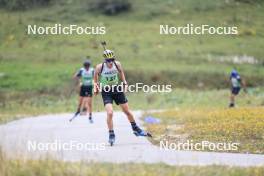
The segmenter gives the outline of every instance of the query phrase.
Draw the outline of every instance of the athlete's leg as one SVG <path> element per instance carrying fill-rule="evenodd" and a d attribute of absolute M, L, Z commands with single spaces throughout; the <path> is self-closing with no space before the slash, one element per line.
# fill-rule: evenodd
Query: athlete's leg
<path fill-rule="evenodd" d="M 87 111 L 90 119 L 92 116 L 92 97 L 87 97 Z"/>
<path fill-rule="evenodd" d="M 235 103 L 235 94 L 231 93 L 230 98 L 230 103 L 229 107 L 234 107 Z"/>
<path fill-rule="evenodd" d="M 102 97 L 105 108 L 107 115 L 107 124 L 109 132 L 109 140 L 108 142 L 110 143 L 111 147 L 115 141 L 115 136 L 113 128 L 113 99 L 112 94 L 102 91 Z"/>
<path fill-rule="evenodd" d="M 80 115 L 81 109 L 82 104 L 83 102 L 83 98 L 85 97 L 80 96 L 79 99 L 77 110 L 75 113 L 74 117 L 76 117 L 79 113 Z M 71 118 L 70 122 L 72 120 Z"/>
<path fill-rule="evenodd" d="M 79 102 L 77 110 L 77 112 L 80 112 L 81 108 L 83 103 L 84 97 L 80 96 L 79 98 Z"/>
<path fill-rule="evenodd" d="M 235 88 L 233 87 L 231 91 L 230 99 L 230 103 L 229 107 L 234 107 L 235 105 L 235 100 L 236 94 L 237 96 L 240 90 L 240 88 Z"/>
<path fill-rule="evenodd" d="M 129 107 L 128 103 L 123 103 L 125 104 L 120 104 L 120 106 L 122 110 L 126 115 L 129 121 L 131 122 L 135 122 L 135 121 L 134 117 L 129 108 Z"/>
<path fill-rule="evenodd" d="M 107 114 L 107 123 L 109 131 L 112 131 L 113 129 L 113 105 L 110 103 L 109 103 L 105 105 L 105 107 Z"/>
<path fill-rule="evenodd" d="M 87 111 L 87 97 L 83 97 L 82 99 L 82 103 L 80 107 L 81 115 L 86 115 Z"/>
<path fill-rule="evenodd" d="M 107 114 L 107 123 L 109 131 L 109 140 L 108 142 L 110 143 L 111 147 L 115 141 L 115 134 L 113 128 L 113 107 L 111 103 L 107 103 L 106 105 L 105 103 L 105 107 Z"/>
<path fill-rule="evenodd" d="M 128 103 L 123 103 L 125 104 L 120 104 L 120 108 L 121 107 L 123 111 L 126 115 L 131 124 L 132 129 L 135 135 L 138 136 L 151 136 L 151 134 L 146 132 L 138 127 L 136 123 L 133 115 L 129 109 L 129 107 Z"/>
<path fill-rule="evenodd" d="M 237 95 L 231 94 L 230 101 L 231 103 L 235 103 L 235 96 Z"/>

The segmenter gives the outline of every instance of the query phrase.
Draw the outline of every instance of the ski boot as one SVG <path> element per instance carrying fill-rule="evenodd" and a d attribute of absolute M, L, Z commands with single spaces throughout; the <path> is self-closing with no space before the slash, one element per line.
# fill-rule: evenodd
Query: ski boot
<path fill-rule="evenodd" d="M 108 141 L 110 145 L 110 146 L 114 146 L 113 145 L 115 141 L 115 136 L 114 132 L 110 132 L 109 135 L 109 141 Z"/>
<path fill-rule="evenodd" d="M 234 108 L 235 106 L 235 104 L 234 103 L 230 103 L 229 106 L 229 108 Z"/>
<path fill-rule="evenodd" d="M 152 137 L 152 135 L 148 132 L 146 132 L 138 127 L 139 126 L 135 126 L 134 128 L 133 126 L 133 133 L 137 136 L 143 136 L 148 137 Z"/>

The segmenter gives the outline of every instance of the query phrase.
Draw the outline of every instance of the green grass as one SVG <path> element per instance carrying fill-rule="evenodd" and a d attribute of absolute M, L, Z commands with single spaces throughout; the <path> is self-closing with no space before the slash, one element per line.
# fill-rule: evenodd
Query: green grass
<path fill-rule="evenodd" d="M 263 36 L 264 30 L 263 26 L 264 10 L 263 3 L 257 4 L 250 4 L 236 3 L 232 0 L 228 1 L 218 0 L 172 0 L 168 1 L 152 0 L 146 1 L 138 0 L 132 1 L 133 5 L 132 11 L 114 16 L 105 16 L 98 13 L 89 11 L 88 5 L 83 1 L 76 1 L 61 2 L 45 8 L 36 8 L 25 11 L 10 12 L 0 8 L 0 123 L 4 123 L 12 120 L 35 115 L 65 112 L 74 112 L 77 104 L 77 95 L 74 91 L 74 86 L 71 80 L 72 74 L 81 67 L 84 56 L 90 55 L 94 66 L 102 61 L 102 49 L 99 41 L 106 40 L 109 44 L 109 48 L 114 50 L 126 71 L 129 83 L 142 82 L 149 84 L 159 84 L 164 83 L 173 85 L 173 92 L 168 94 L 149 94 L 141 93 L 128 95 L 129 102 L 132 109 L 172 109 L 177 108 L 191 110 L 195 108 L 206 109 L 221 109 L 227 106 L 229 94 L 227 81 L 229 73 L 235 66 L 251 87 L 248 94 L 241 94 L 236 101 L 240 107 L 254 108 L 264 105 L 263 95 L 264 77 Z M 8 160 L 0 154 L 0 175 L 119 175 L 186 175 L 191 176 L 206 175 L 249 175 L 260 176 L 264 172 L 263 168 L 245 168 L 214 166 L 203 167 L 169 166 L 162 164 L 149 165 L 133 164 L 86 163 L 82 162 L 76 163 L 61 162 L 49 160 L 37 161 Z M 52 25 L 59 22 L 64 25 L 72 24 L 97 26 L 102 25 L 107 26 L 107 34 L 103 36 L 74 36 L 28 36 L 25 32 L 27 24 Z M 167 24 L 174 26 L 186 25 L 186 23 L 230 26 L 237 25 L 239 30 L 239 36 L 186 36 L 182 35 L 168 36 L 159 35 L 159 24 Z M 219 57 L 231 57 L 243 55 L 252 56 L 258 60 L 260 64 L 234 64 L 228 61 L 220 62 Z M 179 119 L 184 123 L 188 120 L 197 123 L 200 119 L 195 119 L 196 116 L 180 117 L 171 116 L 166 120 L 166 116 L 160 115 L 165 124 L 159 129 L 155 129 L 155 135 L 162 134 L 162 130 L 170 123 L 177 123 Z M 94 111 L 103 111 L 101 97 L 99 96 L 94 99 Z M 259 147 L 263 148 L 262 139 L 258 145 L 245 147 L 243 151 L 256 152 Z M 199 140 L 204 136 L 211 138 L 207 135 L 197 136 L 193 135 L 194 139 Z M 258 127 L 254 134 L 261 132 Z M 199 128 L 194 133 L 199 132 Z M 207 132 L 211 132 L 209 127 Z M 225 122 L 229 120 L 224 118 Z"/>
<path fill-rule="evenodd" d="M 58 91 L 53 92 L 52 90 L 47 90 L 52 92 L 51 93 L 41 92 L 33 93 L 31 92 L 19 94 L 15 93 L 9 96 L 6 95 L 1 98 L 3 102 L 0 107 L 0 122 L 3 123 L 12 120 L 35 115 L 65 112 L 73 113 L 76 109 L 78 96 L 76 91 L 66 90 L 67 97 L 66 97 Z M 162 109 L 185 108 L 190 108 L 190 109 L 199 107 L 204 108 L 220 108 L 227 107 L 229 100 L 229 90 L 196 90 L 176 89 L 169 93 L 143 93 L 143 92 L 127 94 L 129 104 L 131 109 L 140 109 L 144 110 L 153 109 Z M 242 92 L 237 98 L 237 105 L 240 107 L 247 107 L 264 106 L 263 96 L 264 98 L 263 89 L 257 88 L 253 89 L 249 89 L 248 95 Z M 101 95 L 99 95 L 93 98 L 93 103 L 94 111 L 104 111 Z M 119 110 L 119 108 L 115 106 L 115 110 Z"/>
<path fill-rule="evenodd" d="M 96 175 L 100 176 L 111 175 L 115 176 L 130 175 L 137 175 L 141 176 L 152 175 L 165 175 L 184 176 L 182 175 L 191 176 L 218 176 L 222 175 L 229 176 L 261 176 L 264 171 L 264 167 L 254 167 L 242 168 L 238 167 L 216 166 L 171 166 L 163 164 L 141 164 L 129 163 L 125 164 L 97 163 L 76 162 L 76 163 L 65 162 L 61 162 L 47 159 L 45 160 L 29 160 L 25 161 L 19 160 L 7 160 L 1 157 L 0 168 L 0 175 L 9 175 L 32 176 L 36 175 L 41 176 L 47 175 L 54 176 L 86 175 Z"/>
<path fill-rule="evenodd" d="M 110 48 L 115 50 L 118 58 L 122 61 L 124 68 L 132 73 L 136 71 L 142 71 L 143 76 L 149 80 L 154 73 L 166 72 L 165 76 L 159 79 L 162 80 L 171 75 L 171 83 L 180 82 L 177 87 L 181 85 L 182 79 L 186 80 L 183 85 L 185 88 L 194 87 L 189 83 L 206 82 L 206 87 L 215 88 L 225 82 L 234 64 L 227 62 L 219 63 L 216 57 L 223 56 L 247 55 L 253 56 L 260 61 L 259 65 L 240 64 L 236 66 L 253 86 L 263 85 L 264 72 L 260 63 L 264 62 L 262 50 L 263 46 L 263 5 L 240 4 L 236 6 L 232 1 L 228 4 L 223 1 L 196 1 L 190 0 L 183 2 L 175 0 L 170 2 L 153 1 L 154 5 L 149 2 L 134 1 L 133 11 L 121 15 L 109 17 L 89 12 L 86 5 L 80 6 L 80 3 L 64 3 L 46 8 L 34 9 L 24 12 L 9 12 L 1 9 L 0 48 L 0 64 L 1 75 L 0 89 L 6 92 L 10 90 L 19 91 L 35 91 L 45 88 L 55 88 L 60 86 L 64 89 L 71 76 L 81 65 L 84 56 L 90 55 L 94 65 L 102 62 L 100 40 L 107 40 Z M 52 25 L 58 22 L 66 25 L 72 23 L 82 25 L 105 25 L 107 29 L 107 34 L 103 36 L 29 36 L 25 34 L 26 24 Z M 173 36 L 165 36 L 159 35 L 159 24 L 183 25 L 187 23 L 199 24 L 224 25 L 238 25 L 241 36 L 185 36 L 181 35 Z M 222 81 L 217 85 L 213 80 L 216 75 Z M 242 33 L 248 30 L 255 31 L 249 35 Z M 140 81 L 131 76 L 133 82 Z M 214 58 L 209 62 L 208 57 Z"/>
<path fill-rule="evenodd" d="M 171 143 L 193 141 L 193 143 L 200 143 L 203 141 L 208 141 L 214 143 L 238 143 L 237 149 L 228 147 L 222 151 L 220 149 L 210 150 L 207 146 L 203 151 L 214 151 L 240 153 L 255 153 L 262 154 L 264 153 L 263 146 L 264 140 L 263 136 L 264 122 L 264 107 L 247 107 L 231 109 L 223 108 L 203 108 L 198 106 L 193 108 L 182 108 L 174 109 L 163 112 L 152 114 L 155 117 L 161 119 L 161 123 L 154 125 L 147 125 L 148 129 L 155 135 L 153 142 L 158 145 L 160 145 L 160 141 Z"/>

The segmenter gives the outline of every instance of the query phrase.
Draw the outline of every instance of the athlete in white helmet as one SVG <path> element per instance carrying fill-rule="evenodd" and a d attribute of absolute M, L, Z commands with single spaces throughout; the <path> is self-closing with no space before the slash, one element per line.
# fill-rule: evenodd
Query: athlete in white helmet
<path fill-rule="evenodd" d="M 129 108 L 128 101 L 123 91 L 118 90 L 117 85 L 121 85 L 119 79 L 121 79 L 123 86 L 127 87 L 127 83 L 123 69 L 119 61 L 116 61 L 113 51 L 109 50 L 105 50 L 103 53 L 104 58 L 104 62 L 96 66 L 94 79 L 95 85 L 95 94 L 99 93 L 99 87 L 102 86 L 101 92 L 103 101 L 107 114 L 107 123 L 109 131 L 109 142 L 112 146 L 115 141 L 115 135 L 113 127 L 113 101 L 120 106 L 122 110 L 126 115 L 131 125 L 133 131 L 136 136 L 151 136 L 150 134 L 144 131 L 138 127 L 135 121 L 134 117 Z M 108 88 L 108 90 L 105 89 Z"/>

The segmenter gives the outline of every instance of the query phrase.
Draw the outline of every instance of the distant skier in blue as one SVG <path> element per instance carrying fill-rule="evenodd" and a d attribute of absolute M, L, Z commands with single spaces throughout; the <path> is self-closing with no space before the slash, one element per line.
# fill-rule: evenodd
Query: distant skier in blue
<path fill-rule="evenodd" d="M 231 91 L 230 102 L 229 107 L 232 108 L 230 107 L 235 107 L 235 97 L 239 94 L 241 87 L 243 87 L 245 92 L 246 92 L 246 90 L 245 85 L 246 87 L 244 80 L 242 80 L 238 72 L 236 71 L 238 70 L 233 69 L 230 75 Z"/>

